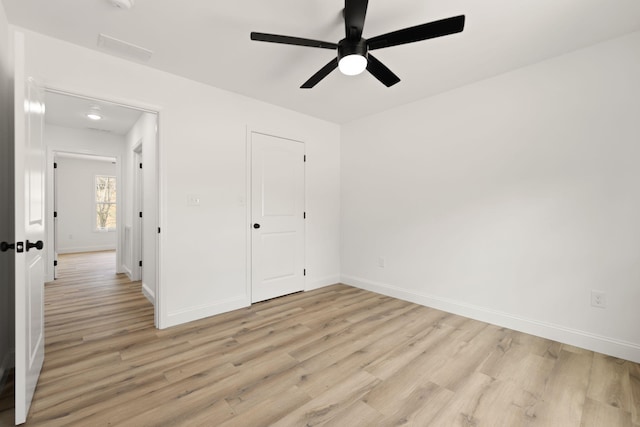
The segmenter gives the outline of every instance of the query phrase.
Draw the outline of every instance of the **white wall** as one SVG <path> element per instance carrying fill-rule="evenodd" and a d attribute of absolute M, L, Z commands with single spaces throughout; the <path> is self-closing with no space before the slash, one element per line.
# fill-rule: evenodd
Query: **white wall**
<path fill-rule="evenodd" d="M 103 232 L 96 230 L 95 197 L 95 175 L 116 176 L 116 165 L 110 161 L 57 157 L 57 168 L 56 173 L 58 225 L 57 248 L 59 253 L 72 253 L 108 250 L 115 250 L 117 241 L 115 231 Z"/>
<path fill-rule="evenodd" d="M 13 163 L 13 91 L 12 87 L 13 79 L 13 71 L 10 59 L 10 46 L 8 25 L 4 8 L 0 1 L 0 202 L 0 241 L 14 242 L 13 209 L 14 186 L 13 177 L 14 172 Z M 0 390 L 2 390 L 4 375 L 13 364 L 14 330 L 14 251 L 0 253 Z"/>
<path fill-rule="evenodd" d="M 160 288 L 158 295 L 161 328 L 245 306 L 251 302 L 247 287 L 249 222 L 247 212 L 247 128 L 304 141 L 308 158 L 306 165 L 306 198 L 308 217 L 306 233 L 306 286 L 310 288 L 335 283 L 339 278 L 340 261 L 339 256 L 339 154 L 340 131 L 337 125 L 113 57 L 26 31 L 27 69 L 48 86 L 159 111 L 159 145 L 161 176 Z M 187 207 L 187 194 L 199 194 L 201 201 L 198 207 Z"/>
<path fill-rule="evenodd" d="M 122 136 L 90 129 L 74 129 L 45 123 L 44 134 L 45 143 L 47 148 L 46 204 L 47 210 L 46 214 L 47 222 L 46 227 L 47 241 L 53 241 L 54 222 L 53 217 L 53 172 L 54 157 L 56 153 L 74 153 L 110 157 L 116 158 L 116 176 L 121 178 L 117 183 L 119 194 L 123 194 L 123 190 L 126 186 L 125 179 L 121 176 L 122 170 L 121 165 L 125 152 L 125 138 Z M 49 245 L 45 245 L 47 264 L 46 281 L 53 281 L 53 267 L 54 255 L 53 250 L 48 250 Z M 116 268 L 117 272 L 122 272 L 121 250 L 118 252 Z M 123 226 L 115 232 L 119 235 L 120 241 L 123 241 Z M 122 208 L 126 210 L 126 204 L 122 202 Z"/>
<path fill-rule="evenodd" d="M 342 276 L 343 282 L 633 360 L 640 361 L 640 219 L 640 32 L 626 36 L 345 125 L 342 134 Z M 607 309 L 590 307 L 590 294 L 593 289 L 607 292 Z M 385 268 L 378 267 L 379 257 L 384 257 Z"/>

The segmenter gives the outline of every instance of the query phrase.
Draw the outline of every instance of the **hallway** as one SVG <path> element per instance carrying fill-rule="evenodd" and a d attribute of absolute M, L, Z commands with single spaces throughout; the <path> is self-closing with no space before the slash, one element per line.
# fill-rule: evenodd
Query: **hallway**
<path fill-rule="evenodd" d="M 102 374 L 100 364 L 114 359 L 113 344 L 105 345 L 106 340 L 119 336 L 127 336 L 132 332 L 148 331 L 154 338 L 153 307 L 142 294 L 140 282 L 131 282 L 126 275 L 115 273 L 115 251 L 97 252 L 59 255 L 58 279 L 45 285 L 45 361 L 28 420 L 27 425 L 52 425 L 47 420 L 51 410 L 55 406 L 54 412 L 69 411 L 72 405 L 86 401 L 80 397 L 95 385 L 98 375 Z M 13 411 L 8 404 L 12 397 L 5 396 L 6 405 L 0 406 L 0 425 L 13 419 Z"/>

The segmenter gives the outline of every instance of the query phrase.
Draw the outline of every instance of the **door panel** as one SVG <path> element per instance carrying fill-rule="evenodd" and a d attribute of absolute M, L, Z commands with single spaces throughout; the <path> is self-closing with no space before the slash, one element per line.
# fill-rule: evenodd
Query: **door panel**
<path fill-rule="evenodd" d="M 28 216 L 28 226 L 43 227 L 44 221 L 44 177 L 45 153 L 43 133 L 44 123 L 43 124 L 44 110 L 44 93 L 42 89 L 38 87 L 32 79 L 28 79 L 26 89 L 27 93 L 26 114 L 25 118 L 27 123 L 25 144 L 26 148 L 25 175 L 27 181 L 26 190 L 26 205 Z"/>
<path fill-rule="evenodd" d="M 295 242 L 296 236 L 296 232 L 283 232 L 267 233 L 263 232 L 261 239 L 261 250 L 263 254 L 263 267 L 262 280 L 265 282 L 290 278 L 294 278 L 296 274 L 296 255 L 295 251 L 296 247 Z"/>
<path fill-rule="evenodd" d="M 296 178 L 297 167 L 300 160 L 298 153 L 286 151 L 279 149 L 273 151 L 262 149 L 262 163 L 260 170 L 262 177 L 262 217 L 293 217 L 296 213 Z"/>
<path fill-rule="evenodd" d="M 16 251 L 15 262 L 15 415 L 16 424 L 25 423 L 44 359 L 44 287 L 45 261 L 42 250 L 44 243 L 44 190 L 45 154 L 43 137 L 44 103 L 44 91 L 32 78 L 26 79 L 24 72 L 24 41 L 22 33 L 16 32 L 15 61 L 15 199 L 15 231 L 16 245 L 22 242 L 24 251 Z"/>
<path fill-rule="evenodd" d="M 28 353 L 29 357 L 27 366 L 32 367 L 37 360 L 39 351 L 43 340 L 43 325 L 44 321 L 42 308 L 44 303 L 42 284 L 44 281 L 44 266 L 43 257 L 39 256 L 34 259 L 30 260 L 31 261 L 27 268 L 27 306 L 28 312 L 26 317 L 28 336 Z"/>
<path fill-rule="evenodd" d="M 252 163 L 252 223 L 260 228 L 252 227 L 252 303 L 304 290 L 304 143 L 257 133 L 251 133 Z"/>

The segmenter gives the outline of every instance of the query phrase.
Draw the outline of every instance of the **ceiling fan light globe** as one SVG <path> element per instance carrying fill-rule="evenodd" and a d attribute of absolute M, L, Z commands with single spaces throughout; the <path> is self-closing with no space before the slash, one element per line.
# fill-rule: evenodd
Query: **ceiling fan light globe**
<path fill-rule="evenodd" d="M 343 74 L 351 76 L 360 74 L 366 69 L 367 65 L 367 61 L 366 57 L 358 54 L 351 54 L 341 58 L 338 65 L 339 69 Z"/>

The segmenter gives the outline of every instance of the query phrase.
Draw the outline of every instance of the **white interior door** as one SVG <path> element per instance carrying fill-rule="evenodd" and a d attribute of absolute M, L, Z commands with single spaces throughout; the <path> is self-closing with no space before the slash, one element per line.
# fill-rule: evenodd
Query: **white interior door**
<path fill-rule="evenodd" d="M 304 143 L 257 133 L 251 133 L 252 167 L 251 203 L 252 215 L 252 303 L 304 290 Z"/>
<path fill-rule="evenodd" d="M 16 240 L 15 273 L 15 328 L 15 408 L 16 424 L 25 423 L 44 359 L 44 284 L 45 260 L 43 256 L 44 224 L 44 200 L 45 152 L 43 139 L 44 91 L 31 78 L 25 78 L 24 59 L 24 42 L 22 34 L 16 33 L 15 66 L 15 236 Z"/>

